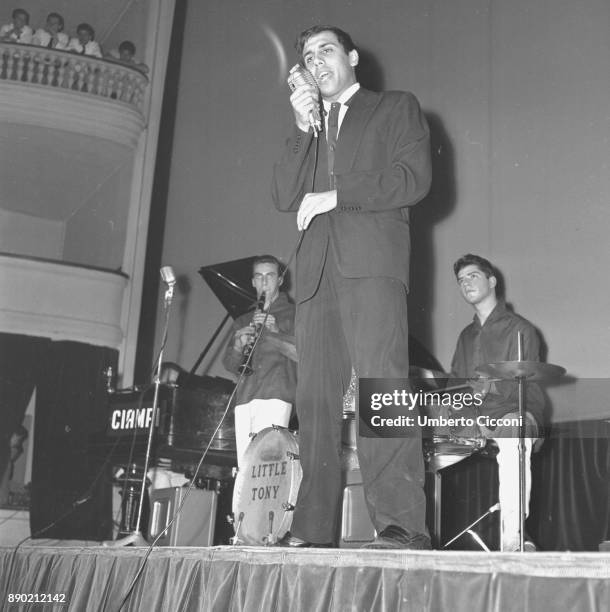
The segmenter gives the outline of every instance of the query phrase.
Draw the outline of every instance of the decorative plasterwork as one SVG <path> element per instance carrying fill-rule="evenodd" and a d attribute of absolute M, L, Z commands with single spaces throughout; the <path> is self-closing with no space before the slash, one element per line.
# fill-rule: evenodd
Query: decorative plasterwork
<path fill-rule="evenodd" d="M 69 131 L 106 139 L 135 149 L 139 138 L 145 126 L 142 114 L 131 106 L 122 102 L 70 90 L 17 82 L 0 80 L 0 123 L 26 124 Z"/>
<path fill-rule="evenodd" d="M 25 257 L 0 254 L 0 331 L 4 332 L 46 337 L 58 340 L 71 340 L 96 345 L 118 348 L 123 340 L 125 334 L 120 325 L 123 296 L 128 280 L 122 273 Z"/>

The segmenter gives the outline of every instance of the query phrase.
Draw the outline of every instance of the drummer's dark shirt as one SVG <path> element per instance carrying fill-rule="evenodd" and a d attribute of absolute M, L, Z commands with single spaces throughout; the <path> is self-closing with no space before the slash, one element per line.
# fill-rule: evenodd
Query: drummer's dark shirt
<path fill-rule="evenodd" d="M 452 378 L 478 378 L 476 371 L 479 366 L 504 361 L 518 360 L 518 345 L 517 332 L 522 332 L 522 360 L 533 361 L 540 361 L 540 343 L 538 334 L 534 326 L 527 320 L 508 309 L 503 301 L 499 301 L 482 326 L 478 316 L 474 316 L 473 322 L 461 331 L 452 361 L 451 374 Z M 480 414 L 498 417 L 518 410 L 518 391 L 516 381 L 502 381 L 492 383 L 492 387 L 478 409 Z M 545 397 L 541 389 L 536 383 L 528 382 L 526 386 L 526 408 L 539 424 L 544 424 Z"/>

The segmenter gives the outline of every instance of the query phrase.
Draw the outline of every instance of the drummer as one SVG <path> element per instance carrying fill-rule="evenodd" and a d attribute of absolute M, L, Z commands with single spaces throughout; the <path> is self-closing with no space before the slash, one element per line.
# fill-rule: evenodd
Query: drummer
<path fill-rule="evenodd" d="M 238 466 L 242 465 L 245 451 L 253 434 L 273 425 L 288 427 L 296 386 L 296 363 L 271 340 L 276 339 L 294 343 L 294 329 L 295 307 L 289 300 L 287 294 L 279 290 L 283 282 L 283 268 L 278 259 L 271 255 L 263 255 L 253 259 L 252 284 L 256 291 L 258 301 L 264 293 L 264 312 L 253 306 L 251 310 L 237 318 L 233 326 L 233 333 L 226 348 L 223 363 L 228 371 L 237 374 L 243 361 L 244 348 L 253 341 L 257 325 L 264 325 L 265 329 L 251 357 L 252 374 L 243 377 L 236 394 L 235 423 L 236 445 Z"/>
<path fill-rule="evenodd" d="M 451 374 L 453 378 L 471 379 L 474 391 L 480 393 L 483 402 L 477 409 L 480 417 L 477 421 L 483 434 L 496 442 L 499 450 L 497 457 L 499 474 L 499 498 L 501 510 L 501 550 L 505 552 L 519 550 L 519 455 L 518 451 L 519 433 L 518 387 L 515 381 L 493 381 L 481 379 L 477 373 L 478 368 L 487 364 L 510 360 L 540 361 L 540 343 L 536 329 L 529 321 L 513 312 L 499 296 L 498 285 L 499 275 L 489 261 L 477 255 L 467 254 L 456 261 L 453 267 L 459 289 L 465 301 L 473 307 L 475 314 L 473 320 L 460 334 L 452 361 Z M 532 446 L 538 433 L 538 427 L 543 421 L 545 399 L 541 389 L 536 383 L 526 383 L 526 438 L 525 442 L 526 488 L 525 511 L 527 516 L 529 506 L 531 479 L 529 464 Z M 518 332 L 521 332 L 521 355 L 519 349 Z"/>

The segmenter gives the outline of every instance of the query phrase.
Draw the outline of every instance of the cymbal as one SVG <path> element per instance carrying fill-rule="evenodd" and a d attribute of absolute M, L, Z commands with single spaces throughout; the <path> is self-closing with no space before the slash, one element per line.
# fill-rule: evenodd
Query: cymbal
<path fill-rule="evenodd" d="M 562 376 L 566 371 L 563 367 L 551 364 L 535 361 L 502 361 L 485 365 L 478 368 L 476 372 L 486 377 L 505 379 L 525 378 L 529 380 L 545 380 Z"/>

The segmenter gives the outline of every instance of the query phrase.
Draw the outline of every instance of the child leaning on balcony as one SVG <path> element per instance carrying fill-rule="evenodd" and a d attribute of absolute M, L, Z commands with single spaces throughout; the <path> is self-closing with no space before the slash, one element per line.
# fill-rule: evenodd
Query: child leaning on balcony
<path fill-rule="evenodd" d="M 32 42 L 35 45 L 51 49 L 64 50 L 68 47 L 69 41 L 68 35 L 63 32 L 64 26 L 64 18 L 58 13 L 52 12 L 47 16 L 45 28 L 39 28 L 35 33 Z"/>
<path fill-rule="evenodd" d="M 5 42 L 9 42 L 25 44 L 31 44 L 33 35 L 32 28 L 28 25 L 30 17 L 28 12 L 23 9 L 18 8 L 13 10 L 12 15 L 12 22 L 1 27 L 0 28 L 0 41 Z"/>
<path fill-rule="evenodd" d="M 82 23 L 77 26 L 77 36 L 71 39 L 66 50 L 79 54 L 101 58 L 102 54 L 99 44 L 94 40 L 95 36 L 95 32 L 92 26 L 86 23 Z"/>
<path fill-rule="evenodd" d="M 135 56 L 136 50 L 135 44 L 128 40 L 125 40 L 119 45 L 118 50 L 114 49 L 105 55 L 106 59 L 120 63 L 136 69 L 145 74 L 149 72 L 149 67 L 145 64 L 137 60 Z"/>

